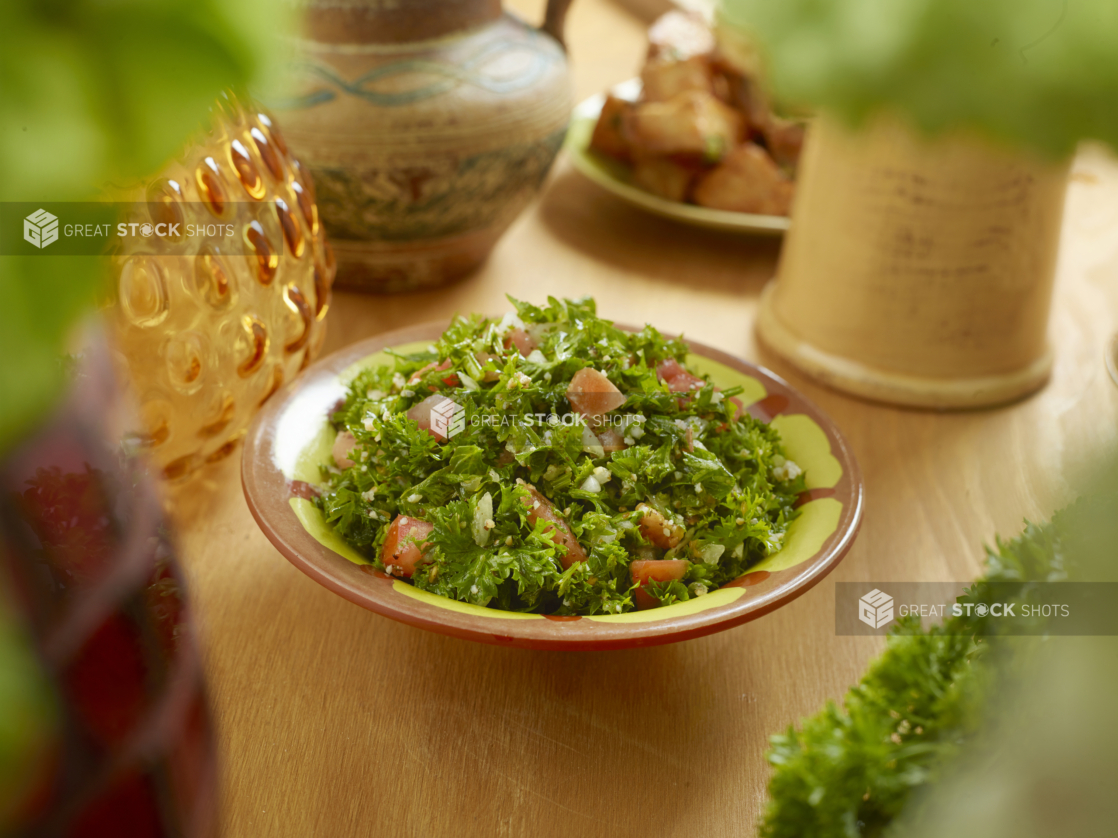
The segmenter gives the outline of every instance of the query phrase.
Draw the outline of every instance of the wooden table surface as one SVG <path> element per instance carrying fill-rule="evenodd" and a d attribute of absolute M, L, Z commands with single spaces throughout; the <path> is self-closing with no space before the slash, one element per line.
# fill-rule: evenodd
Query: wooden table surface
<path fill-rule="evenodd" d="M 280 836 L 750 836 L 765 802 L 767 738 L 844 692 L 880 647 L 881 639 L 834 636 L 834 581 L 966 580 L 979 573 L 983 544 L 1019 530 L 1023 517 L 1044 518 L 1068 498 L 1068 473 L 1114 442 L 1118 393 L 1102 365 L 1103 345 L 1118 326 L 1118 167 L 1098 152 L 1081 155 L 1072 177 L 1052 327 L 1058 357 L 1053 379 L 1043 392 L 1014 406 L 981 412 L 934 414 L 871 405 L 820 388 L 757 349 L 751 325 L 760 289 L 774 273 L 780 242 L 696 231 L 639 213 L 595 188 L 560 159 L 542 199 L 517 222 L 480 273 L 447 290 L 389 298 L 337 294 L 330 316 L 326 352 L 388 329 L 468 311 L 503 311 L 505 293 L 528 299 L 593 294 L 603 316 L 683 332 L 734 354 L 770 365 L 830 413 L 853 446 L 866 480 L 866 520 L 853 550 L 830 578 L 790 605 L 744 627 L 690 642 L 642 650 L 596 653 L 533 652 L 473 644 L 400 625 L 343 601 L 296 570 L 263 538 L 243 502 L 237 462 L 227 462 L 171 497 L 200 628 L 222 760 L 224 834 L 233 838 Z M 572 8 L 568 38 L 578 99 L 633 75 L 644 52 L 643 22 L 607 0 L 579 0 Z M 531 20 L 540 17 L 541 1 L 522 0 L 511 5 Z"/>

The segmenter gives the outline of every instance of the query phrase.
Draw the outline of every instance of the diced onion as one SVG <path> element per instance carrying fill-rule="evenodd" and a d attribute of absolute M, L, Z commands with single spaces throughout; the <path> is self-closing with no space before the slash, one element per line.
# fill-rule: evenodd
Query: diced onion
<path fill-rule="evenodd" d="M 476 544 L 480 547 L 487 546 L 491 530 L 485 524 L 493 518 L 493 505 L 491 493 L 486 491 L 479 499 L 474 513 L 472 525 L 472 533 Z"/>

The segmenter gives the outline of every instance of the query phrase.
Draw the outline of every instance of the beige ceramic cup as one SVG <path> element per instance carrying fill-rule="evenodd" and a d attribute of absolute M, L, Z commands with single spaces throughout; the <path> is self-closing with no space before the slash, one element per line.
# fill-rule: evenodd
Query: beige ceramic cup
<path fill-rule="evenodd" d="M 791 225 L 776 279 L 764 292 L 756 327 L 762 343 L 812 376 L 836 388 L 874 400 L 930 408 L 980 407 L 1014 400 L 1044 385 L 1053 359 L 1046 336 L 1068 167 L 1041 161 L 960 135 L 927 140 L 893 120 L 882 120 L 857 133 L 823 117 L 813 125 L 805 151 Z"/>

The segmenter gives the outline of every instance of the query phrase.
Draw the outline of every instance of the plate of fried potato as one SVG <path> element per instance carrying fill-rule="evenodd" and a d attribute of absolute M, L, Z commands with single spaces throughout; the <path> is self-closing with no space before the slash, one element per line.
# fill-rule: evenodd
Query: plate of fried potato
<path fill-rule="evenodd" d="M 581 103 L 574 111 L 566 147 L 577 170 L 625 201 L 662 216 L 705 228 L 775 235 L 786 232 L 806 123 L 781 117 L 773 111 L 756 75 L 721 51 L 709 27 L 698 14 L 673 11 L 658 19 L 649 30 L 649 51 L 641 75 Z"/>

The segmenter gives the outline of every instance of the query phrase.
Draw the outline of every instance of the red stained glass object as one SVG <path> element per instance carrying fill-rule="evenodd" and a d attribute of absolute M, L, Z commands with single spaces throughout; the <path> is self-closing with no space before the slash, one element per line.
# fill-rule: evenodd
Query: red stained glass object
<path fill-rule="evenodd" d="M 128 426 L 103 345 L 87 350 L 71 396 L 54 415 L 0 463 L 0 585 L 11 590 L 46 672 L 51 674 L 63 717 L 41 781 L 31 784 L 17 823 L 0 823 L 0 833 L 77 838 L 208 838 L 216 834 L 216 779 L 213 740 L 198 651 L 191 630 L 190 615 L 163 515 L 141 460 L 122 454 L 120 440 L 109 430 Z"/>

